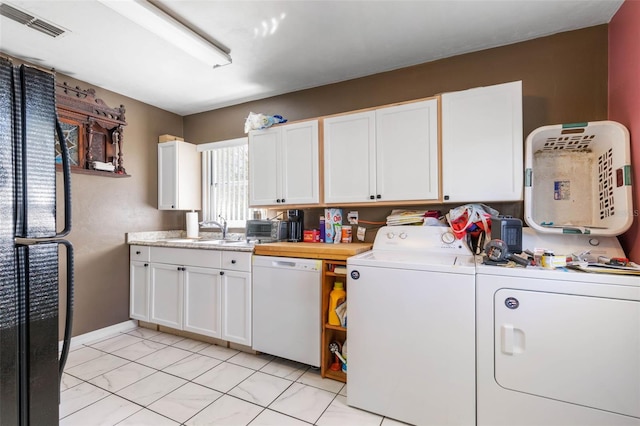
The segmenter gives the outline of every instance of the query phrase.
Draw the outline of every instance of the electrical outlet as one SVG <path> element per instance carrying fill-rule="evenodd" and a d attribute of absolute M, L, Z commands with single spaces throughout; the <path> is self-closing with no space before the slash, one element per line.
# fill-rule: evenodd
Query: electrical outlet
<path fill-rule="evenodd" d="M 349 224 L 353 225 L 357 225 L 359 216 L 358 211 L 350 211 L 347 216 L 348 222 Z"/>

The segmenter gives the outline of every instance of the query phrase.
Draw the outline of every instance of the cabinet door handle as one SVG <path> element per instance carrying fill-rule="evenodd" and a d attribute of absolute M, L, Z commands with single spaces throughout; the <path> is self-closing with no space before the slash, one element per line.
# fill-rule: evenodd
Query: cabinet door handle
<path fill-rule="evenodd" d="M 236 264 L 236 260 L 234 259 L 232 260 L 231 261 L 232 264 Z"/>
<path fill-rule="evenodd" d="M 285 201 L 285 199 L 282 199 L 281 202 L 284 203 Z"/>
<path fill-rule="evenodd" d="M 145 262 L 144 267 L 148 267 L 149 265 L 150 264 L 146 263 Z"/>
<path fill-rule="evenodd" d="M 377 194 L 376 197 L 377 199 L 381 199 L 381 195 L 379 194 Z"/>
<path fill-rule="evenodd" d="M 370 199 L 372 200 L 375 199 L 374 195 L 370 195 Z"/>
<path fill-rule="evenodd" d="M 220 271 L 219 275 L 220 273 L 220 275 L 224 275 L 224 271 Z"/>
<path fill-rule="evenodd" d="M 276 202 L 279 203 L 282 201 L 279 199 L 277 199 Z"/>
<path fill-rule="evenodd" d="M 141 253 L 141 251 L 136 251 L 136 255 L 140 255 Z"/>

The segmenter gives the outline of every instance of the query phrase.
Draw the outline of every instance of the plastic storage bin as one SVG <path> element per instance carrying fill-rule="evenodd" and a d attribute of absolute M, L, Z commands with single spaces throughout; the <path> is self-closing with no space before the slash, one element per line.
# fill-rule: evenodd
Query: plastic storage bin
<path fill-rule="evenodd" d="M 547 233 L 578 233 L 608 236 L 615 236 L 623 233 L 630 227 L 633 220 L 629 132 L 622 124 L 611 121 L 593 122 L 544 126 L 535 130 L 527 137 L 525 145 L 525 175 L 524 202 L 526 223 L 538 232 Z"/>

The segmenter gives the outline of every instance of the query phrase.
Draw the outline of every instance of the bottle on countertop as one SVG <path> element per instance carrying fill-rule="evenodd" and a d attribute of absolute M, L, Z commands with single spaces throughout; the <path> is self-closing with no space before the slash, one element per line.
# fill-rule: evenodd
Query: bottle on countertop
<path fill-rule="evenodd" d="M 346 293 L 343 282 L 339 281 L 335 281 L 333 289 L 329 295 L 328 323 L 331 325 L 341 326 L 341 322 L 340 319 L 335 311 L 337 306 L 338 306 L 346 300 Z"/>

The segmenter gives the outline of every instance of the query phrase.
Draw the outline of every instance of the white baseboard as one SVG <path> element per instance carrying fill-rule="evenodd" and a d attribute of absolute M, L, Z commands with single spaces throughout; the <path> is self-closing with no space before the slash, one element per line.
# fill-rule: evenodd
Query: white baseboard
<path fill-rule="evenodd" d="M 138 326 L 138 320 L 130 320 L 124 322 L 86 333 L 78 336 L 72 337 L 70 347 L 73 348 L 88 342 L 95 341 L 108 336 L 121 332 L 125 332 L 133 329 Z M 59 341 L 59 351 L 62 350 L 63 341 Z"/>

